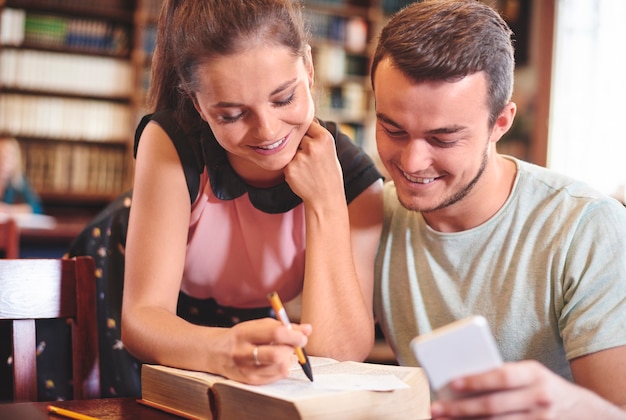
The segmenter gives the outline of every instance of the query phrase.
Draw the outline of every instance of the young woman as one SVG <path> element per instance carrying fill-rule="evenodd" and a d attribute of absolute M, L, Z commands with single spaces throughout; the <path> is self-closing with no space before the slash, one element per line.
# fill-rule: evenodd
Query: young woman
<path fill-rule="evenodd" d="M 371 159 L 332 124 L 315 119 L 312 92 L 314 71 L 300 3 L 292 0 L 170 0 L 164 4 L 159 24 L 150 95 L 154 112 L 143 119 L 137 131 L 135 179 L 126 250 L 126 265 L 122 317 L 122 337 L 126 349 L 143 361 L 217 373 L 246 383 L 267 383 L 286 376 L 295 346 L 305 346 L 309 354 L 363 361 L 372 347 L 374 336 L 372 308 L 373 263 L 382 221 L 382 180 Z M 272 318 L 266 295 L 275 289 L 285 302 L 302 295 L 300 323 L 291 330 Z"/>

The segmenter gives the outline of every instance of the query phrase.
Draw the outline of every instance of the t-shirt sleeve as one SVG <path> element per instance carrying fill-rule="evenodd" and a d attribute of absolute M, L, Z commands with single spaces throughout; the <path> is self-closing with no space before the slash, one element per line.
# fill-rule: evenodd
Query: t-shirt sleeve
<path fill-rule="evenodd" d="M 618 346 L 626 345 L 626 260 L 626 210 L 616 201 L 609 199 L 603 199 L 590 204 L 580 218 L 577 229 L 571 240 L 567 254 L 567 266 L 563 280 L 563 294 L 564 304 L 559 317 L 560 328 L 568 360 L 602 350 Z"/>

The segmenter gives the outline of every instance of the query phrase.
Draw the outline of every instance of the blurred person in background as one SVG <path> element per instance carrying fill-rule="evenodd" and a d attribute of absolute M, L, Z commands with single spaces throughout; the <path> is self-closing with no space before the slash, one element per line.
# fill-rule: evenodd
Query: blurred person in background
<path fill-rule="evenodd" d="M 19 144 L 15 138 L 7 137 L 0 137 L 0 195 L 3 199 L 0 203 L 0 214 L 31 213 L 40 214 L 42 210 L 40 198 L 30 185 L 28 181 L 23 175 L 21 161 L 21 152 Z"/>

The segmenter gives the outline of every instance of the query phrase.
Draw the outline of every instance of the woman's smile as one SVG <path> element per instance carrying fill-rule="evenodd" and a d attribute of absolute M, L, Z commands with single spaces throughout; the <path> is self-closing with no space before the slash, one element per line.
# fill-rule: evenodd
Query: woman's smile
<path fill-rule="evenodd" d="M 276 153 L 282 150 L 288 144 L 289 135 L 284 137 L 273 143 L 267 145 L 251 146 L 254 150 L 261 154 L 271 154 Z"/>

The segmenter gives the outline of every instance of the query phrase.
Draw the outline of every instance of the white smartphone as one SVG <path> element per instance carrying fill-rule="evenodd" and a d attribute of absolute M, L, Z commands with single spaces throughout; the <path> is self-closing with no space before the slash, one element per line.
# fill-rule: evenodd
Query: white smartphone
<path fill-rule="evenodd" d="M 471 316 L 436 329 L 429 333 L 423 334 L 413 338 L 410 344 L 414 355 L 425 370 L 431 384 L 433 391 L 437 392 L 455 378 L 483 372 L 498 367 L 503 363 L 501 356 L 486 319 L 481 316 Z"/>

